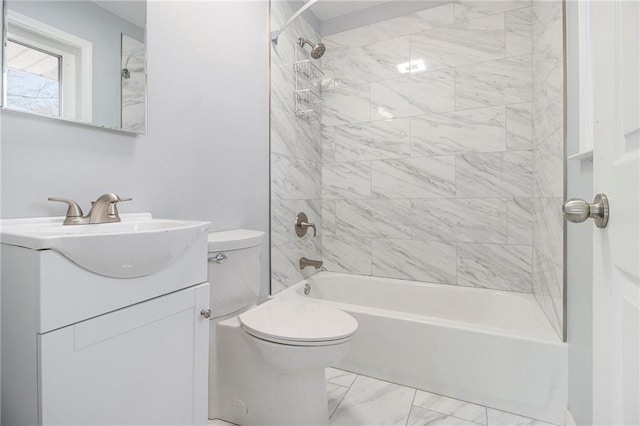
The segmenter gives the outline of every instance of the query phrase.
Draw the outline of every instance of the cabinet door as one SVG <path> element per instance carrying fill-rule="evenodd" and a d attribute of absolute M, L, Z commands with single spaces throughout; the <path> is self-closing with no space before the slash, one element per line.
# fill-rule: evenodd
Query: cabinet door
<path fill-rule="evenodd" d="M 201 309 L 209 309 L 209 283 L 196 286 L 138 304 L 38 336 L 39 354 L 39 378 L 40 424 L 45 425 L 207 425 L 208 337 L 209 322 L 200 315 Z"/>

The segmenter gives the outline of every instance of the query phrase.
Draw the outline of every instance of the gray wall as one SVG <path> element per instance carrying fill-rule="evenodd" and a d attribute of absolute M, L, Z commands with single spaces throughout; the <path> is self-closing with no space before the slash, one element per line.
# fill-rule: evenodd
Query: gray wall
<path fill-rule="evenodd" d="M 112 191 L 135 199 L 120 208 L 121 213 L 147 211 L 158 217 L 193 219 L 211 221 L 214 231 L 242 227 L 268 231 L 269 222 L 268 59 L 268 2 L 206 2 L 148 2 L 148 44 L 149 88 L 148 135 L 136 137 L 9 111 L 2 111 L 1 172 L 1 218 L 62 216 L 66 209 L 60 204 L 47 202 L 47 196 L 70 196 L 87 209 L 90 201 L 105 192 Z M 268 239 L 264 245 L 263 294 L 268 294 Z"/>
<path fill-rule="evenodd" d="M 50 1 L 10 0 L 6 3 L 8 9 L 50 25 L 89 41 L 93 43 L 93 113 L 92 122 L 99 125 L 115 128 L 120 128 L 121 119 L 120 110 L 121 83 L 120 74 L 121 50 L 121 33 L 125 33 L 144 43 L 144 30 L 137 26 L 113 14 L 89 1 Z"/>
<path fill-rule="evenodd" d="M 593 343 L 592 334 L 593 313 L 592 306 L 592 285 L 593 243 L 592 239 L 594 227 L 592 223 L 568 224 L 567 230 L 567 339 L 569 347 L 568 406 L 578 425 L 592 425 L 593 376 L 592 347 Z M 578 94 L 578 68 L 579 64 L 577 22 L 577 2 L 566 2 L 567 30 L 567 154 L 573 154 L 579 151 Z M 567 165 L 567 198 L 581 198 L 589 201 L 593 200 L 593 162 L 588 160 L 582 161 L 568 160 Z"/>

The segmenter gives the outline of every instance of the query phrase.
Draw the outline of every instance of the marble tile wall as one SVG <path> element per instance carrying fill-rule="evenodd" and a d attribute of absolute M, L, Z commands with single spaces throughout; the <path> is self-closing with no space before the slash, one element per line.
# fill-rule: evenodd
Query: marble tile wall
<path fill-rule="evenodd" d="M 563 220 L 560 213 L 564 194 L 564 104 L 563 97 L 564 87 L 563 16 L 563 6 L 561 0 L 532 0 L 533 94 L 533 117 L 532 162 L 534 203 L 533 210 L 533 294 L 559 335 L 563 336 L 563 300 L 564 296 L 563 273 Z"/>
<path fill-rule="evenodd" d="M 305 211 L 310 221 L 317 224 L 321 235 L 322 194 L 321 179 L 322 166 L 321 161 L 322 150 L 320 120 L 310 121 L 295 116 L 294 91 L 294 61 L 308 56 L 308 52 L 299 48 L 296 43 L 299 36 L 318 42 L 321 38 L 302 15 L 280 34 L 277 45 L 271 45 L 271 178 L 271 293 L 274 294 L 312 273 L 312 267 L 300 272 L 298 262 L 300 257 L 305 256 L 314 259 L 322 259 L 322 248 L 320 238 L 313 239 L 310 231 L 304 238 L 298 238 L 294 231 L 294 220 L 298 212 Z M 271 29 L 280 28 L 297 9 L 298 3 L 287 1 L 272 1 L 271 6 Z"/>
<path fill-rule="evenodd" d="M 558 285 L 557 266 L 561 265 L 562 237 L 555 204 L 562 198 L 562 121 L 557 121 L 557 99 L 562 99 L 562 87 L 553 74 L 561 67 L 562 39 L 555 39 L 557 7 L 527 0 L 492 2 L 462 0 L 323 38 L 328 50 L 322 60 L 325 99 L 322 134 L 322 205 L 324 262 L 329 270 L 413 280 L 532 293 L 552 312 Z M 398 71 L 413 67 L 408 73 Z"/>

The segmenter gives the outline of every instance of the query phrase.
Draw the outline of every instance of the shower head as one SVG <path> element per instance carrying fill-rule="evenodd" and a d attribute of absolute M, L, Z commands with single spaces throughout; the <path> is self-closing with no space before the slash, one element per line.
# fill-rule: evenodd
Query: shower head
<path fill-rule="evenodd" d="M 307 44 L 312 47 L 311 48 L 311 52 L 310 54 L 313 59 L 318 59 L 323 56 L 324 52 L 325 54 L 326 49 L 325 45 L 322 43 L 315 44 L 306 39 L 302 38 L 298 38 L 298 43 L 301 48 L 303 48 L 305 44 Z"/>

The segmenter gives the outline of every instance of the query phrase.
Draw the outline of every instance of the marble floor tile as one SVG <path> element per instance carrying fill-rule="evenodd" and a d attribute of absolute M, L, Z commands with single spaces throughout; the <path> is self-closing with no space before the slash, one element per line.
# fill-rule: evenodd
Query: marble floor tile
<path fill-rule="evenodd" d="M 330 381 L 326 383 L 327 388 L 328 410 L 329 417 L 333 414 L 347 392 L 349 388 L 331 383 Z"/>
<path fill-rule="evenodd" d="M 208 426 L 236 426 L 236 424 L 227 422 L 223 420 L 219 419 L 211 419 L 213 420 L 208 420 Z"/>
<path fill-rule="evenodd" d="M 335 384 L 341 386 L 346 387 L 350 387 L 353 383 L 358 375 L 354 373 L 330 367 L 325 370 L 325 375 L 327 382 Z"/>
<path fill-rule="evenodd" d="M 412 409 L 406 426 L 477 426 L 478 424 L 469 421 L 419 407 L 414 405 Z"/>
<path fill-rule="evenodd" d="M 513 414 L 489 408 L 488 409 L 488 426 L 554 426 L 552 424 Z"/>
<path fill-rule="evenodd" d="M 415 406 L 458 418 L 482 425 L 486 425 L 486 407 L 439 395 L 418 390 L 413 404 Z"/>
<path fill-rule="evenodd" d="M 415 393 L 415 389 L 386 382 L 359 375 L 330 419 L 330 425 L 405 425 L 409 415 Z"/>

